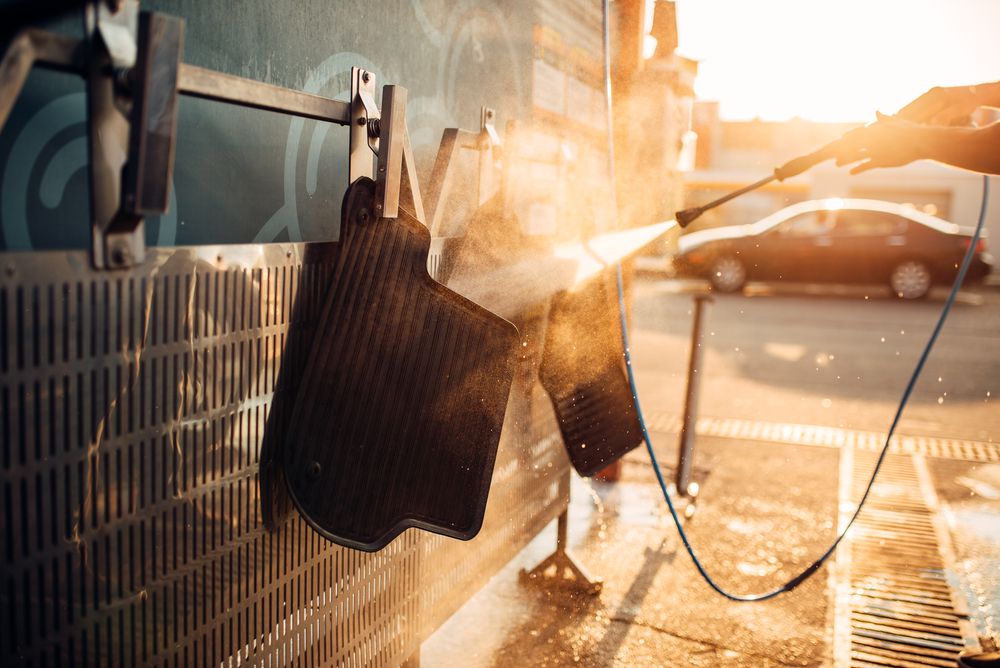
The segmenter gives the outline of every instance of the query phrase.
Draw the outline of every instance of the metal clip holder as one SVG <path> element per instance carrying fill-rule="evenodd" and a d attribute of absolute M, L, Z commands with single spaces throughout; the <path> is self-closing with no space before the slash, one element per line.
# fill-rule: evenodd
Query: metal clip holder
<path fill-rule="evenodd" d="M 497 163 L 501 155 L 502 142 L 494 126 L 496 114 L 495 109 L 483 106 L 481 110 L 481 121 L 479 133 L 457 128 L 448 128 L 443 131 L 439 147 L 431 173 L 427 199 L 431 216 L 428 226 L 433 237 L 440 235 L 445 203 L 452 187 L 454 158 L 460 148 L 480 151 L 480 162 L 478 194 L 478 203 L 480 207 L 496 193 L 495 174 L 498 169 Z"/>
<path fill-rule="evenodd" d="M 122 269 L 141 263 L 145 258 L 144 216 L 167 212 L 176 141 L 178 71 L 183 47 L 184 21 L 161 13 L 138 12 L 138 2 L 130 1 L 118 6 L 117 11 L 100 1 L 87 8 L 87 60 L 88 142 L 90 157 L 92 244 L 92 262 L 97 269 Z"/>

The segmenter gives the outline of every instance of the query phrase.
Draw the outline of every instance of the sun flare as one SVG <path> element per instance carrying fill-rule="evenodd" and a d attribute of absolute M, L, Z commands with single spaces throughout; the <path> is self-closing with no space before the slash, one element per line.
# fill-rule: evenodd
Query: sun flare
<path fill-rule="evenodd" d="M 679 0 L 678 15 L 682 54 L 701 60 L 696 89 L 699 98 L 720 101 L 723 118 L 783 120 L 798 117 L 819 121 L 873 121 L 876 109 L 890 114 L 932 86 L 972 84 L 1000 79 L 1000 45 L 995 29 L 1000 23 L 1000 2 L 989 0 L 956 0 L 946 3 L 923 0 L 841 0 L 837 1 L 761 0 L 752 3 L 741 0 Z"/>

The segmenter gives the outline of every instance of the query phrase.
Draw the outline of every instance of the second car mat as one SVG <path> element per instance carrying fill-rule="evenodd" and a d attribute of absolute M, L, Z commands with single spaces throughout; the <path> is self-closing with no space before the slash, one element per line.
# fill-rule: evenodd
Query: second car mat
<path fill-rule="evenodd" d="M 367 551 L 379 550 L 407 527 L 417 527 L 461 539 L 474 538 L 481 526 L 515 364 L 518 335 L 514 325 L 435 282 L 426 271 L 430 240 L 428 229 L 402 208 L 397 220 L 373 216 L 374 182 L 362 178 L 348 189 L 343 207 L 340 244 L 308 363 L 302 377 L 281 456 L 288 488 L 295 506 L 318 532 L 339 544 Z"/>
<path fill-rule="evenodd" d="M 550 396 L 570 461 L 581 476 L 591 476 L 608 466 L 641 443 L 641 428 L 625 369 L 617 303 L 613 296 L 609 278 L 606 272 L 575 291 L 562 292 L 553 298 L 539 373 L 540 382 Z"/>

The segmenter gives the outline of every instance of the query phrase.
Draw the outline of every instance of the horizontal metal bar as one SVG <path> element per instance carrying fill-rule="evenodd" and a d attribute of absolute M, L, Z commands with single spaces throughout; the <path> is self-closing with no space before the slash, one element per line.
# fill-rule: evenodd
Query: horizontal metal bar
<path fill-rule="evenodd" d="M 82 47 L 82 41 L 66 35 L 51 33 L 37 29 L 29 29 L 24 32 L 29 36 L 34 47 L 36 59 L 50 68 L 71 71 L 75 71 L 84 67 L 84 55 Z"/>
<path fill-rule="evenodd" d="M 37 64 L 61 71 L 74 71 L 83 74 L 83 62 L 79 40 L 66 36 L 31 28 L 23 31 L 11 40 L 0 64 L 0 109 L 0 129 L 4 126 L 8 116 L 22 89 L 32 67 Z"/>
<path fill-rule="evenodd" d="M 181 94 L 189 96 L 344 125 L 350 125 L 350 108 L 348 103 L 182 63 L 179 70 L 178 89 Z M 5 69 L 12 72 L 2 77 L 3 81 L 13 79 L 23 81 L 32 63 L 43 67 L 82 74 L 81 40 L 47 31 L 28 29 L 16 38 L 8 52 L 15 57 L 6 57 Z"/>
<path fill-rule="evenodd" d="M 263 110 L 289 114 L 344 125 L 350 125 L 350 107 L 348 103 L 227 74 L 217 72 L 188 64 L 180 64 L 178 87 L 180 94 Z"/>

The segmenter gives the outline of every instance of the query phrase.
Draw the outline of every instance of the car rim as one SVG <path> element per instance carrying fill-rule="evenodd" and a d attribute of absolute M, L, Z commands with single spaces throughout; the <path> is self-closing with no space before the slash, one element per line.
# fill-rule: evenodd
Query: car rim
<path fill-rule="evenodd" d="M 743 284 L 745 280 L 745 270 L 741 262 L 733 258 L 722 258 L 716 262 L 713 268 L 712 283 L 721 290 L 726 291 L 733 291 L 740 288 Z"/>
<path fill-rule="evenodd" d="M 905 299 L 911 299 L 921 297 L 929 291 L 931 281 L 929 272 L 923 263 L 916 261 L 910 261 L 900 264 L 895 268 L 891 277 L 891 287 L 896 295 Z"/>

